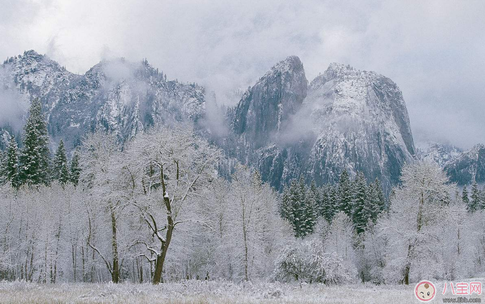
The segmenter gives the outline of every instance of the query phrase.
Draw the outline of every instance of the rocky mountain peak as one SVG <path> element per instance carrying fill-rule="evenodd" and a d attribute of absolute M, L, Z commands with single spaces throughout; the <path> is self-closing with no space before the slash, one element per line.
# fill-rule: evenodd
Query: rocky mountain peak
<path fill-rule="evenodd" d="M 280 75 L 284 78 L 290 76 L 291 78 L 293 74 L 300 74 L 304 72 L 303 64 L 298 56 L 290 56 L 285 59 L 281 61 L 276 64 L 262 77 L 260 79 L 274 78 Z"/>
<path fill-rule="evenodd" d="M 0 86 L 19 92 L 22 99 L 29 100 L 40 98 L 48 123 L 49 132 L 52 140 L 56 142 L 62 138 L 69 151 L 79 144 L 83 135 L 98 128 L 110 130 L 123 141 L 150 126 L 172 124 L 179 122 L 196 122 L 205 115 L 205 89 L 197 85 L 180 83 L 176 81 L 167 81 L 165 75 L 149 65 L 147 61 L 131 62 L 122 58 L 103 61 L 94 66 L 83 75 L 79 75 L 68 72 L 56 62 L 34 51 L 28 51 L 22 55 L 10 58 L 0 68 Z"/>
<path fill-rule="evenodd" d="M 269 138 L 282 129 L 290 116 L 296 113 L 307 94 L 307 81 L 304 70 L 303 65 L 298 57 L 291 56 L 272 67 L 270 71 L 260 78 L 257 83 L 246 91 L 235 110 L 235 115 L 233 123 L 233 129 L 236 134 L 244 134 L 248 142 L 255 148 L 260 147 L 268 142 Z"/>
<path fill-rule="evenodd" d="M 52 60 L 48 57 L 46 55 L 42 55 L 33 50 L 25 51 L 22 55 L 11 57 L 4 62 L 3 67 L 12 69 L 15 73 L 22 74 L 31 74 L 41 70 L 52 73 L 53 72 L 67 72 L 64 68 L 60 66 L 57 62 Z"/>

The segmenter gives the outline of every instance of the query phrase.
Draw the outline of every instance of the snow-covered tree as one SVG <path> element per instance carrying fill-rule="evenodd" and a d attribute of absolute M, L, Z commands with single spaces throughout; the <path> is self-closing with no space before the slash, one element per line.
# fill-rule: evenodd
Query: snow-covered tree
<path fill-rule="evenodd" d="M 363 233 L 374 209 L 371 206 L 372 201 L 368 200 L 368 195 L 367 184 L 363 173 L 359 173 L 356 178 L 355 183 L 354 193 L 354 197 L 352 205 L 352 220 L 357 233 Z"/>
<path fill-rule="evenodd" d="M 334 186 L 330 186 L 329 188 L 327 206 L 327 214 L 326 218 L 330 223 L 332 220 L 334 215 L 340 211 L 339 207 L 340 201 L 340 199 L 338 187 Z"/>
<path fill-rule="evenodd" d="M 442 264 L 442 271 L 440 279 L 453 280 L 469 277 L 476 275 L 477 264 L 475 246 L 477 243 L 477 232 L 473 226 L 474 222 L 473 219 L 474 215 L 468 213 L 466 205 L 460 199 L 452 201 L 449 205 L 444 208 L 445 214 L 444 222 L 439 225 L 440 232 L 438 234 L 439 242 L 441 246 L 437 253 Z"/>
<path fill-rule="evenodd" d="M 75 152 L 71 160 L 70 168 L 69 172 L 70 182 L 75 186 L 77 186 L 79 182 L 80 174 L 81 171 L 79 161 L 79 154 L 76 152 Z"/>
<path fill-rule="evenodd" d="M 278 258 L 276 259 L 274 277 L 277 280 L 285 282 L 294 281 L 313 283 L 323 283 L 329 285 L 338 285 L 355 282 L 355 268 L 351 265 L 347 264 L 342 258 L 334 252 L 326 252 L 324 248 L 323 244 L 320 240 L 313 238 L 303 240 L 299 240 L 286 246 Z"/>
<path fill-rule="evenodd" d="M 352 217 L 352 207 L 353 195 L 352 182 L 350 179 L 349 174 L 346 169 L 341 173 L 338 185 L 338 210 L 343 211 L 347 216 Z"/>
<path fill-rule="evenodd" d="M 62 184 L 66 184 L 69 180 L 69 173 L 67 160 L 66 153 L 64 145 L 63 140 L 61 139 L 53 161 L 52 176 L 53 180 L 57 180 L 58 182 Z"/>
<path fill-rule="evenodd" d="M 470 206 L 469 194 L 466 185 L 464 185 L 462 191 L 462 200 L 466 206 L 467 206 L 469 211 L 472 212 L 474 211 L 471 205 Z"/>
<path fill-rule="evenodd" d="M 481 206 L 480 206 L 482 210 L 485 209 L 485 185 L 484 185 L 481 190 L 480 193 Z"/>
<path fill-rule="evenodd" d="M 121 227 L 120 219 L 124 219 L 121 214 L 128 203 L 120 197 L 121 194 L 119 190 L 126 185 L 121 183 L 120 179 L 121 177 L 119 167 L 121 163 L 119 147 L 114 136 L 100 132 L 89 135 L 84 141 L 81 154 L 81 158 L 83 166 L 81 180 L 86 191 L 90 194 L 91 198 L 86 201 L 86 210 L 88 217 L 88 233 L 87 244 L 102 260 L 110 274 L 113 282 L 116 283 L 120 282 L 120 271 L 122 267 L 122 259 L 121 259 L 119 231 Z M 105 244 L 110 244 L 110 246 L 101 247 Z M 104 227 L 101 229 L 96 229 L 99 227 Z"/>
<path fill-rule="evenodd" d="M 39 99 L 34 99 L 31 104 L 27 121 L 24 129 L 25 131 L 23 143 L 23 148 L 20 154 L 20 180 L 22 184 L 34 185 L 38 185 L 42 184 L 46 185 L 50 183 L 49 172 L 50 153 L 49 151 L 48 144 L 47 125 L 42 113 L 41 103 Z"/>
<path fill-rule="evenodd" d="M 481 275 L 480 274 L 485 272 L 485 210 L 479 210 L 471 214 L 465 220 L 463 229 L 462 238 L 471 237 L 471 243 L 463 244 L 462 249 L 472 249 L 472 258 L 466 260 L 467 265 L 465 269 L 472 268 L 471 272 L 473 276 Z"/>
<path fill-rule="evenodd" d="M 318 206 L 317 204 L 318 216 L 319 216 L 323 217 L 327 222 L 331 222 L 335 208 L 335 207 L 332 203 L 330 191 L 334 188 L 330 185 L 324 185 L 319 189 L 320 195 L 319 193 L 320 200 Z"/>
<path fill-rule="evenodd" d="M 17 143 L 13 135 L 9 142 L 5 155 L 4 160 L 3 171 L 3 175 L 6 181 L 10 183 L 13 187 L 18 188 L 20 180 L 19 179 L 19 155 L 18 150 Z"/>
<path fill-rule="evenodd" d="M 322 198 L 321 197 L 321 192 L 317 187 L 314 181 L 312 181 L 309 187 L 306 188 L 306 190 L 305 199 L 309 209 L 309 212 L 311 212 L 312 230 L 316 223 L 319 216 L 319 207 L 322 203 L 321 202 Z"/>
<path fill-rule="evenodd" d="M 330 226 L 329 225 L 329 230 L 324 239 L 325 252 L 330 253 L 334 253 L 338 256 L 348 265 L 355 265 L 355 254 L 353 246 L 353 240 L 354 230 L 351 219 L 342 211 L 341 211 L 335 215 Z"/>
<path fill-rule="evenodd" d="M 434 163 L 422 162 L 415 163 L 406 165 L 403 169 L 401 178 L 402 186 L 396 189 L 391 203 L 389 217 L 383 218 L 380 225 L 389 240 L 388 253 L 386 257 L 386 270 L 387 282 L 393 281 L 408 284 L 413 281 L 418 281 L 423 278 L 428 278 L 439 275 L 441 264 L 439 253 L 442 245 L 439 241 L 439 232 L 447 213 L 445 201 L 455 192 L 454 186 L 448 184 L 448 179 L 445 173 Z"/>
<path fill-rule="evenodd" d="M 380 213 L 384 211 L 386 207 L 386 202 L 380 182 L 377 178 L 373 183 L 369 184 L 367 194 L 367 198 L 368 202 L 367 207 L 367 211 L 369 215 L 371 220 L 375 223 Z"/>
<path fill-rule="evenodd" d="M 285 188 L 283 195 L 281 206 L 281 213 L 282 217 L 289 221 L 293 228 L 295 236 L 302 238 L 312 233 L 316 222 L 316 217 L 317 215 L 315 201 L 314 197 L 307 201 L 307 193 L 303 178 L 299 181 L 293 180 L 289 187 Z"/>
<path fill-rule="evenodd" d="M 471 194 L 471 200 L 469 200 L 469 210 L 472 212 L 474 212 L 480 209 L 482 204 L 481 201 L 480 191 L 479 193 L 478 185 L 475 181 L 472 185 Z"/>
<path fill-rule="evenodd" d="M 173 130 L 163 129 L 157 132 L 137 136 L 127 147 L 126 152 L 129 162 L 126 166 L 125 172 L 129 172 L 132 177 L 133 183 L 139 193 L 133 203 L 138 210 L 139 215 L 144 223 L 147 230 L 147 237 L 140 238 L 138 242 L 149 254 L 144 257 L 153 262 L 155 269 L 152 281 L 155 284 L 162 282 L 162 274 L 170 245 L 173 237 L 175 228 L 183 222 L 192 220 L 183 218 L 183 211 L 189 203 L 195 203 L 195 198 L 206 188 L 208 183 L 214 179 L 214 168 L 219 157 L 219 152 L 211 147 L 204 141 L 198 138 L 191 132 L 180 129 Z"/>
<path fill-rule="evenodd" d="M 359 254 L 359 272 L 361 279 L 365 282 L 369 281 L 378 284 L 385 283 L 384 271 L 386 263 L 386 253 L 388 246 L 388 239 L 386 234 L 381 233 L 381 227 L 370 220 L 367 226 L 367 228 L 362 237 L 362 241 Z M 381 217 L 387 217 L 387 214 L 381 214 Z"/>
<path fill-rule="evenodd" d="M 5 160 L 4 151 L 2 150 L 0 150 L 0 185 L 4 184 L 5 182 L 5 163 L 6 162 Z"/>
<path fill-rule="evenodd" d="M 271 274 L 282 236 L 282 231 L 285 225 L 278 214 L 278 201 L 273 189 L 267 184 L 262 183 L 260 176 L 257 172 L 252 173 L 243 167 L 239 167 L 233 176 L 231 184 L 231 190 L 228 195 L 227 216 L 231 224 L 228 228 L 226 241 L 232 243 L 232 256 L 229 256 L 234 274 L 232 279 L 242 279 L 247 280 L 262 279 Z"/>

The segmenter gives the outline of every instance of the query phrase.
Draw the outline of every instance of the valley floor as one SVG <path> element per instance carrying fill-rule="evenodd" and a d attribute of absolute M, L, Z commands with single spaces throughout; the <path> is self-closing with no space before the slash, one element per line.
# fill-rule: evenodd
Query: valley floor
<path fill-rule="evenodd" d="M 316 303 L 418 303 L 414 296 L 413 292 L 414 286 L 380 286 L 368 285 L 328 286 L 317 284 L 308 285 L 271 283 L 261 283 L 257 284 L 245 283 L 238 284 L 227 282 L 188 281 L 177 283 L 167 283 L 156 286 L 148 284 L 46 284 L 39 284 L 20 282 L 0 282 L 0 303 L 174 303 Z M 448 293 L 442 297 L 442 284 L 437 284 L 437 296 L 432 303 L 443 303 L 442 298 L 458 298 Z"/>

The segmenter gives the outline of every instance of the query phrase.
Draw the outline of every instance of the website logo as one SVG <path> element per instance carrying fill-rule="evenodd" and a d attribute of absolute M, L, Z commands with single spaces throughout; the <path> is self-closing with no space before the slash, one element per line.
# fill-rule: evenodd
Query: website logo
<path fill-rule="evenodd" d="M 436 294 L 436 289 L 434 285 L 434 284 L 429 281 L 422 281 L 417 284 L 416 283 L 415 291 L 415 295 L 418 300 L 422 302 L 428 302 L 434 299 L 434 298 Z"/>

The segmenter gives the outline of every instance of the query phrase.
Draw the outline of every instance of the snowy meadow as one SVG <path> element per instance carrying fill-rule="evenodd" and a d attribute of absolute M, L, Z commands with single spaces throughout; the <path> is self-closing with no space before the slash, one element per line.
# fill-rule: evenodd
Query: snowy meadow
<path fill-rule="evenodd" d="M 249 282 L 238 284 L 228 282 L 208 281 L 184 281 L 186 282 L 159 284 L 161 285 L 141 284 L 37 284 L 19 282 L 5 283 L 0 283 L 0 295 L 3 303 L 296 303 L 408 303 L 418 302 L 414 299 L 412 286 L 394 286 L 354 285 L 342 287 L 329 287 L 322 284 L 293 284 L 267 283 L 253 284 Z"/>

